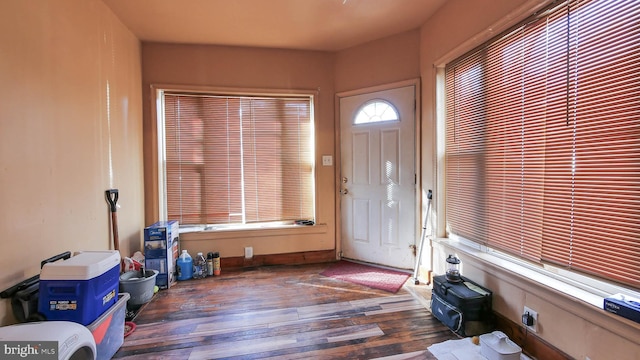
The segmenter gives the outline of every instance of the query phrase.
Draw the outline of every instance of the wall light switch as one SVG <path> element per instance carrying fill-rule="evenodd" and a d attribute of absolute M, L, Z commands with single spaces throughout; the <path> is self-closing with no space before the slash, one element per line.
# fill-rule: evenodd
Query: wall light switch
<path fill-rule="evenodd" d="M 323 155 L 322 158 L 322 165 L 325 166 L 332 166 L 332 156 L 330 155 Z"/>

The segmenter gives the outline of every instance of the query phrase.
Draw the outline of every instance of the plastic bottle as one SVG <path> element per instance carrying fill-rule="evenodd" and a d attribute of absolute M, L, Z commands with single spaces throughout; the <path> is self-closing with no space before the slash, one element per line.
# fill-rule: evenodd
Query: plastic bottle
<path fill-rule="evenodd" d="M 207 255 L 207 276 L 213 276 L 214 274 L 213 254 L 212 252 L 211 252 L 210 251 Z"/>
<path fill-rule="evenodd" d="M 177 260 L 177 280 L 181 281 L 191 279 L 193 275 L 193 261 L 192 257 L 188 254 L 187 250 L 182 250 L 181 254 Z"/>
<path fill-rule="evenodd" d="M 193 278 L 196 279 L 201 279 L 206 277 L 207 275 L 207 264 L 202 252 L 198 252 L 193 262 Z"/>
<path fill-rule="evenodd" d="M 213 272 L 215 276 L 219 276 L 221 273 L 220 256 L 219 252 L 214 252 L 213 255 Z"/>

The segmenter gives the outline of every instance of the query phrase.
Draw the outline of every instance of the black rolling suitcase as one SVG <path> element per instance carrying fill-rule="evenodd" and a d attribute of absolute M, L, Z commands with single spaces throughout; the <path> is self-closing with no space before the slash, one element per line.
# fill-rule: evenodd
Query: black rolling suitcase
<path fill-rule="evenodd" d="M 461 282 L 449 282 L 444 275 L 434 277 L 433 282 L 431 305 L 431 310 L 432 314 L 457 334 L 461 336 L 471 336 L 483 334 L 493 330 L 492 295 L 492 291 L 477 284 L 467 278 L 461 277 Z"/>

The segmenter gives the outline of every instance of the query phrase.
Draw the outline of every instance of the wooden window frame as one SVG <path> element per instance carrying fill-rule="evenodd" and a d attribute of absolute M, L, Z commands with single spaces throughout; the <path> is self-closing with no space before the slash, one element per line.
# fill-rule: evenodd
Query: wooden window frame
<path fill-rule="evenodd" d="M 254 111 L 253 105 L 244 105 L 273 100 L 285 103 L 289 100 L 300 103 L 308 103 L 306 108 L 308 118 L 304 134 L 298 137 L 306 137 L 307 142 L 298 146 L 305 148 L 304 163 L 307 179 L 304 187 L 299 190 L 285 189 L 292 192 L 301 192 L 305 191 L 303 207 L 308 210 L 301 212 L 299 216 L 289 215 L 275 219 L 263 209 L 262 213 L 269 215 L 265 218 L 257 216 L 250 218 L 244 213 L 247 209 L 243 197 L 242 216 L 232 219 L 232 214 L 228 214 L 228 221 L 206 221 L 183 220 L 180 225 L 189 226 L 203 226 L 207 228 L 221 228 L 227 226 L 231 229 L 241 230 L 245 228 L 252 228 L 260 224 L 281 225 L 285 226 L 293 224 L 296 219 L 315 220 L 316 206 L 314 148 L 314 130 L 316 92 L 303 90 L 239 89 L 210 88 L 154 85 L 158 160 L 158 172 L 157 176 L 158 192 L 158 210 L 160 219 L 174 219 L 176 215 L 172 215 L 167 202 L 168 196 L 168 178 L 166 170 L 170 162 L 166 151 L 168 144 L 165 125 L 165 112 L 167 108 L 166 96 L 186 96 L 196 98 L 219 98 L 242 99 L 245 114 Z M 270 196 L 270 201 L 278 201 L 277 196 L 287 197 L 283 189 L 279 191 L 265 191 L 264 195 Z M 262 151 L 264 155 L 269 155 L 268 150 L 262 145 L 252 147 L 254 151 Z M 264 172 L 260 172 L 262 178 L 257 181 L 265 181 L 272 177 Z M 280 113 L 273 113 L 268 115 L 275 121 L 280 121 L 278 117 Z M 282 139 L 281 135 L 273 134 L 272 139 Z M 217 119 L 203 119 L 202 123 L 209 121 L 220 121 Z M 286 182 L 285 176 L 281 176 L 279 182 Z M 229 135 L 223 135 L 217 136 L 222 139 Z M 247 141 L 247 136 L 245 136 L 242 141 Z M 283 183 L 282 188 L 289 186 Z M 272 130 L 267 128 L 264 132 Z M 207 166 L 200 164 L 202 168 Z"/>

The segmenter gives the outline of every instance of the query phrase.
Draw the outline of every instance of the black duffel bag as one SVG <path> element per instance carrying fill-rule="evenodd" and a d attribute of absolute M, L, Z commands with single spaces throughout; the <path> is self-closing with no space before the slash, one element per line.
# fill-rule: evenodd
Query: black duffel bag
<path fill-rule="evenodd" d="M 434 277 L 431 304 L 431 313 L 437 318 L 458 335 L 465 337 L 483 334 L 493 330 L 492 295 L 492 291 L 477 284 L 467 278 L 461 277 L 461 282 L 449 282 L 444 275 Z"/>

